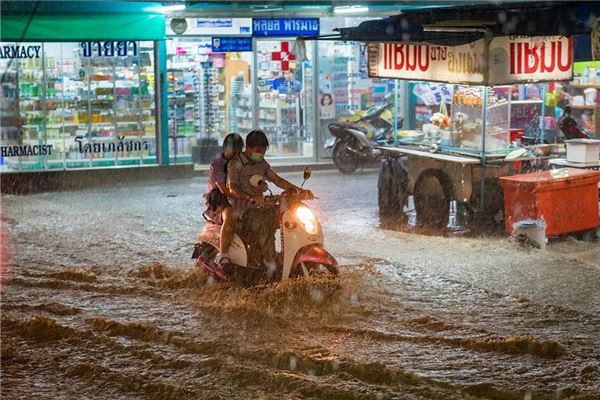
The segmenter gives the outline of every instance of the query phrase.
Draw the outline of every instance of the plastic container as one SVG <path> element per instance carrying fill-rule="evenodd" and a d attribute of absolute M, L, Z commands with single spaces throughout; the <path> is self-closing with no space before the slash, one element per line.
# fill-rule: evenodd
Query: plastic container
<path fill-rule="evenodd" d="M 500 182 L 504 190 L 505 230 L 509 234 L 513 232 L 513 224 L 527 220 L 543 220 L 546 224 L 546 233 L 548 237 L 596 228 L 600 226 L 598 183 L 600 179 L 600 172 L 571 168 L 561 170 L 549 171 L 520 175 L 501 177 Z"/>
<path fill-rule="evenodd" d="M 510 143 L 512 143 L 523 138 L 525 134 L 525 130 L 523 129 L 510 129 Z"/>
<path fill-rule="evenodd" d="M 584 90 L 585 100 L 585 104 L 588 105 L 594 105 L 596 104 L 597 96 L 597 89 L 593 88 L 588 88 Z"/>
<path fill-rule="evenodd" d="M 531 240 L 537 243 L 540 247 L 540 249 L 544 250 L 546 246 L 546 225 L 544 221 L 540 220 L 527 220 L 525 221 L 520 221 L 513 224 L 513 230 L 512 235 L 517 236 L 523 234 L 527 236 Z"/>
<path fill-rule="evenodd" d="M 567 148 L 567 162 L 580 163 L 596 163 L 600 161 L 600 140 L 588 139 L 571 139 L 565 141 Z"/>

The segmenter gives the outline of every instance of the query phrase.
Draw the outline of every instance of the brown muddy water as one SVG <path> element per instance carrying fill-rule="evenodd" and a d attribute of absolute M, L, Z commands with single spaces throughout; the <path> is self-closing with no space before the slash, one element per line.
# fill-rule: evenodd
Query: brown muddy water
<path fill-rule="evenodd" d="M 600 399 L 600 340 L 598 244 L 568 240 L 555 244 L 546 252 L 518 250 L 504 237 L 478 239 L 433 237 L 382 231 L 374 221 L 376 201 L 371 188 L 376 179 L 367 173 L 345 178 L 357 195 L 326 189 L 339 185 L 340 175 L 315 174 L 312 186 L 322 200 L 315 210 L 324 218 L 327 244 L 342 263 L 340 282 L 300 281 L 249 288 L 214 283 L 192 267 L 190 256 L 195 232 L 201 227 L 199 196 L 206 182 L 193 180 L 146 187 L 3 197 L 2 231 L 9 239 L 10 258 L 3 273 L 1 305 L 1 399 L 568 399 Z"/>

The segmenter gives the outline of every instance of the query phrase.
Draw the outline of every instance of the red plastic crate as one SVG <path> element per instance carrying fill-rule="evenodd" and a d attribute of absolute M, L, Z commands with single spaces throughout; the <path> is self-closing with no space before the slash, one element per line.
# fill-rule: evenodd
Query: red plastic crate
<path fill-rule="evenodd" d="M 582 231 L 600 227 L 600 219 L 598 185 L 600 178 L 600 172 L 568 168 L 568 177 L 553 178 L 550 171 L 503 177 L 499 178 L 504 191 L 505 223 L 505 232 L 512 233 L 514 223 L 523 220 L 544 220 L 546 224 L 546 236 L 556 236 L 567 233 Z"/>

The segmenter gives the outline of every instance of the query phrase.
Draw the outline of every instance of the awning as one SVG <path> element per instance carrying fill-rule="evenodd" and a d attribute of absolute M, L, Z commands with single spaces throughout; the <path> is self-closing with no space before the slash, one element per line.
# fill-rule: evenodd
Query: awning
<path fill-rule="evenodd" d="M 160 40 L 165 38 L 165 18 L 163 14 L 156 11 L 156 4 L 147 2 L 90 2 L 62 1 L 38 2 L 2 1 L 2 17 L 0 23 L 0 40 L 5 42 L 16 41 L 43 41 L 47 42 L 76 41 L 135 40 Z"/>
<path fill-rule="evenodd" d="M 416 10 L 407 11 L 397 15 L 383 19 L 366 21 L 356 27 L 338 29 L 342 40 L 370 42 L 388 42 L 427 43 L 446 46 L 455 46 L 474 42 L 487 36 L 575 36 L 574 60 L 591 60 L 591 51 L 590 32 L 592 28 L 594 15 L 600 15 L 600 1 L 564 2 L 531 2 L 487 4 Z"/>

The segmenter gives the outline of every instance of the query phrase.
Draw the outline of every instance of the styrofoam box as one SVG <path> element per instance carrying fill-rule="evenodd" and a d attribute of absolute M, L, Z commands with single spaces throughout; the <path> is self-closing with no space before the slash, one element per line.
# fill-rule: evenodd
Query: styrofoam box
<path fill-rule="evenodd" d="M 582 163 L 596 163 L 600 161 L 600 140 L 588 139 L 573 139 L 564 141 L 567 145 L 567 162 Z"/>

